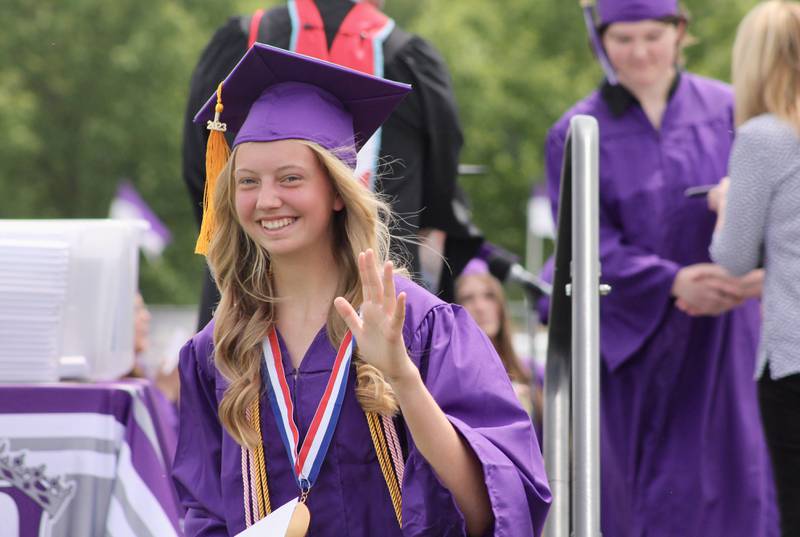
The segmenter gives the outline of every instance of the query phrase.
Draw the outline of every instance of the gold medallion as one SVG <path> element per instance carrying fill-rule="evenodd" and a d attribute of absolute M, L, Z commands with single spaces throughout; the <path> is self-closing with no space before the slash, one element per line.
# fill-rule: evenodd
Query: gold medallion
<path fill-rule="evenodd" d="M 297 504 L 294 510 L 286 533 L 286 537 L 305 537 L 308 531 L 310 524 L 310 512 L 305 503 L 302 502 Z"/>

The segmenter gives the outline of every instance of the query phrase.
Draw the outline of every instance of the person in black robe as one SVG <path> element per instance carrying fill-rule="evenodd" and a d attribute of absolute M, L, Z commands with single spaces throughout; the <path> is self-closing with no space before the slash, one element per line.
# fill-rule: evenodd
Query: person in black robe
<path fill-rule="evenodd" d="M 467 198 L 457 183 L 459 155 L 463 140 L 449 74 L 443 59 L 429 42 L 396 26 L 383 43 L 384 78 L 411 84 L 414 89 L 383 126 L 379 161 L 385 164 L 378 170 L 376 190 L 387 196 L 398 219 L 392 230 L 394 236 L 416 238 L 429 229 L 444 231 L 447 235 L 443 254 L 445 259 L 436 291 L 443 300 L 453 302 L 453 282 L 466 264 L 475 255 L 484 239 L 470 219 Z M 194 112 L 200 108 L 247 50 L 252 16 L 234 16 L 220 27 L 205 48 L 192 75 L 184 129 L 183 160 L 183 176 L 190 193 L 198 225 L 201 221 L 205 174 L 205 150 L 208 133 L 204 126 L 193 123 Z M 268 9 L 261 19 L 257 41 L 286 49 L 290 47 L 291 21 L 287 4 Z M 322 19 L 329 48 L 345 16 L 355 4 L 350 0 L 315 0 Z M 198 326 L 202 327 L 209 321 L 219 295 L 211 277 L 205 274 Z M 416 244 L 396 240 L 394 247 L 404 253 L 413 274 L 420 274 L 419 249 Z"/>

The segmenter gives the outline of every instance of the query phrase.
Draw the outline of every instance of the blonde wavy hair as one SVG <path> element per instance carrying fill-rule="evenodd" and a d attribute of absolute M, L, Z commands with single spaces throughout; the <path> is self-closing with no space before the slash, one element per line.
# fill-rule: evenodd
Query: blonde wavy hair
<path fill-rule="evenodd" d="M 733 49 L 732 64 L 732 78 L 735 95 L 735 116 L 737 126 L 758 115 L 771 113 L 790 123 L 800 135 L 800 3 L 782 0 L 770 0 L 759 4 L 746 15 L 738 27 Z"/>
<path fill-rule="evenodd" d="M 247 418 L 246 411 L 259 397 L 262 387 L 260 371 L 262 357 L 261 346 L 263 339 L 276 322 L 275 304 L 279 300 L 275 295 L 271 274 L 269 253 L 245 233 L 236 215 L 234 172 L 237 153 L 235 148 L 218 179 L 214 194 L 216 228 L 209 246 L 207 259 L 222 297 L 215 313 L 214 342 L 214 358 L 216 366 L 229 383 L 218 408 L 221 424 L 240 445 L 253 448 L 261 442 Z M 345 298 L 357 309 L 362 301 L 361 282 L 358 274 L 357 255 L 369 248 L 373 249 L 380 265 L 388 258 L 390 236 L 387 222 L 391 215 L 390 207 L 355 178 L 353 171 L 331 152 L 315 143 L 303 140 L 293 140 L 312 149 L 330 179 L 336 192 L 344 202 L 344 209 L 333 214 L 334 253 L 341 275 L 336 294 Z M 380 371 L 360 360 L 357 349 L 354 358 L 357 379 L 356 394 L 363 409 L 387 415 L 396 414 L 398 407 L 394 394 Z M 347 330 L 345 323 L 331 306 L 327 321 L 327 334 L 335 349 Z"/>

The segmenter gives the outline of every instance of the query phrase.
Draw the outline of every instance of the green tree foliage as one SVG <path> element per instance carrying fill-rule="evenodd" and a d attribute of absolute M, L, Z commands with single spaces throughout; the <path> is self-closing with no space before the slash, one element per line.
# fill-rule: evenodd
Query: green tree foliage
<path fill-rule="evenodd" d="M 0 120 L 4 133 L 0 149 L 0 218 L 105 217 L 119 179 L 128 178 L 172 231 L 175 239 L 159 263 L 142 262 L 141 281 L 147 301 L 189 303 L 197 300 L 202 259 L 192 253 L 196 228 L 180 169 L 181 132 L 189 77 L 197 58 L 216 27 L 233 14 L 250 12 L 264 3 L 253 0 L 117 0 L 75 0 L 63 1 L 7 0 L 3 2 L 4 31 L 0 35 Z M 542 145 L 547 128 L 575 101 L 591 90 L 601 77 L 589 51 L 577 2 L 554 0 L 507 0 L 498 3 L 481 0 L 387 0 L 385 10 L 399 22 L 433 41 L 450 65 L 467 139 L 462 161 L 487 165 L 487 175 L 462 179 L 472 199 L 475 218 L 491 240 L 522 254 L 524 249 L 525 205 L 529 190 L 542 176 Z M 728 79 L 730 48 L 736 25 L 753 0 L 695 0 L 688 3 L 693 16 L 692 32 L 700 41 L 687 52 L 689 68 L 706 75 Z"/>
<path fill-rule="evenodd" d="M 159 264 L 142 264 L 141 283 L 149 300 L 187 302 L 197 300 L 201 260 L 190 253 L 194 226 L 188 197 L 180 175 L 181 126 L 190 71 L 213 28 L 233 9 L 224 2 L 138 0 L 134 1 L 72 0 L 66 2 L 15 0 L 3 2 L 4 29 L 0 37 L 0 113 L 0 122 L 4 127 L 4 141 L 0 145 L 0 216 L 7 218 L 105 217 L 120 178 L 128 178 L 172 231 L 176 239 Z"/>

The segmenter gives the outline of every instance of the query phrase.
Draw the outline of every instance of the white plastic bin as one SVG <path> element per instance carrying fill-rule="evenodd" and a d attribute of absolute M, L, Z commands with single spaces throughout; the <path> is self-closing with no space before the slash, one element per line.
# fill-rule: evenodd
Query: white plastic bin
<path fill-rule="evenodd" d="M 147 222 L 102 219 L 94 220 L 0 220 L 0 237 L 49 240 L 55 239 L 68 240 L 70 248 L 66 304 L 63 310 L 61 348 L 62 362 L 71 365 L 71 376 L 79 376 L 94 380 L 113 380 L 130 371 L 134 362 L 133 346 L 134 298 L 138 283 L 138 246 L 140 233 L 148 228 Z"/>

